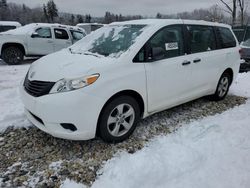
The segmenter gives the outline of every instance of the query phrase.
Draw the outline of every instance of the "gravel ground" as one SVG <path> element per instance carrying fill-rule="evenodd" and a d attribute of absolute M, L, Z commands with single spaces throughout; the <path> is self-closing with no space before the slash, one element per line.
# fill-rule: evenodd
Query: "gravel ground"
<path fill-rule="evenodd" d="M 234 107 L 245 103 L 246 98 L 234 96 L 228 96 L 224 101 L 218 102 L 212 102 L 205 99 L 200 99 L 174 108 L 154 115 L 141 121 L 132 137 L 123 143 L 115 144 L 108 144 L 104 143 L 99 139 L 89 141 L 75 142 L 55 138 L 41 131 L 34 127 L 27 129 L 18 129 L 8 128 L 4 133 L 0 133 L 0 187 L 16 187 L 20 186 L 27 187 L 60 187 L 61 183 L 67 178 L 83 183 L 87 185 L 91 185 L 98 175 L 98 171 L 106 161 L 110 159 L 119 152 L 126 151 L 130 153 L 134 153 L 144 147 L 151 138 L 163 134 L 169 134 L 175 131 L 179 127 L 192 121 L 223 112 Z"/>

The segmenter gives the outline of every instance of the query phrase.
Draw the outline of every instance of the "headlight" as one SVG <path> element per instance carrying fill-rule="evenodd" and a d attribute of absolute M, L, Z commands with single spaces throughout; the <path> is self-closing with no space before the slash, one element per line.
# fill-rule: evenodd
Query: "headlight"
<path fill-rule="evenodd" d="M 65 92 L 80 89 L 87 86 L 92 84 L 98 79 L 100 75 L 98 74 L 93 74 L 95 75 L 85 76 L 87 77 L 82 77 L 74 79 L 62 79 L 55 83 L 55 84 L 52 89 L 51 88 L 50 94 L 54 93 Z"/>

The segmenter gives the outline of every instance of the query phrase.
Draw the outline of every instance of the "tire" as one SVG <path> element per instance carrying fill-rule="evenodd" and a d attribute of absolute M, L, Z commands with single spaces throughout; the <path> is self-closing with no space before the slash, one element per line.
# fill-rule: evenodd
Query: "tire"
<path fill-rule="evenodd" d="M 107 104 L 104 108 L 100 116 L 98 126 L 98 134 L 101 138 L 104 141 L 110 143 L 116 143 L 121 142 L 128 138 L 134 131 L 136 127 L 136 125 L 140 119 L 140 108 L 138 104 L 135 99 L 129 96 L 121 96 L 117 98 L 116 98 Z"/>
<path fill-rule="evenodd" d="M 209 96 L 209 99 L 215 101 L 219 101 L 225 99 L 226 95 L 227 96 L 232 80 L 232 79 L 231 75 L 227 72 L 223 73 L 218 83 L 215 94 L 211 96 Z"/>
<path fill-rule="evenodd" d="M 3 50 L 2 54 L 2 58 L 4 62 L 10 65 L 16 65 L 20 64 L 23 60 L 24 58 L 24 54 L 20 48 L 13 46 L 9 47 L 8 47 Z"/>

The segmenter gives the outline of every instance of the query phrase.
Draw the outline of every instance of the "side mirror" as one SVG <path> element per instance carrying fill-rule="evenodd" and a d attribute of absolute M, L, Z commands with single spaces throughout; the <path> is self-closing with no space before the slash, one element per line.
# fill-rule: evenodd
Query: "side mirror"
<path fill-rule="evenodd" d="M 32 33 L 31 38 L 35 38 L 39 37 L 39 34 L 37 32 L 33 32 L 35 33 Z"/>
<path fill-rule="evenodd" d="M 155 60 L 159 60 L 164 59 L 165 55 L 165 50 L 163 48 L 159 47 L 153 47 L 152 50 L 152 59 Z"/>

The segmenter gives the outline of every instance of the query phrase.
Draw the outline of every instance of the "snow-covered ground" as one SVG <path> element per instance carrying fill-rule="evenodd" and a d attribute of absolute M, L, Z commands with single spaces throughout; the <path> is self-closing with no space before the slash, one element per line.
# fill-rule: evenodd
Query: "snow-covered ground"
<path fill-rule="evenodd" d="M 101 174 L 93 185 L 94 188 L 105 187 L 110 188 L 114 188 L 118 187 L 123 188 L 141 187 L 146 188 L 157 187 L 180 188 L 246 188 L 250 188 L 250 99 L 246 104 L 235 108 L 222 114 L 206 118 L 202 120 L 191 123 L 182 127 L 175 133 L 153 139 L 148 146 L 134 154 L 121 153 L 106 163 L 104 167 L 99 173 Z M 231 90 L 230 93 L 250 98 L 250 74 L 240 74 L 238 78 Z"/>
<path fill-rule="evenodd" d="M 30 126 L 30 124 L 26 119 L 23 112 L 23 106 L 20 100 L 18 92 L 18 85 L 19 87 L 21 81 L 24 77 L 30 65 L 29 64 L 25 65 L 15 66 L 8 66 L 0 62 L 0 132 L 4 131 L 7 127 L 11 126 L 20 127 L 25 127 Z"/>
<path fill-rule="evenodd" d="M 92 186 L 95 188 L 110 188 L 114 187 L 127 188 L 138 187 L 149 188 L 153 187 L 186 188 L 249 188 L 250 182 L 250 99 L 246 104 L 235 108 L 219 115 L 208 117 L 184 126 L 174 133 L 164 136 L 160 136 L 150 141 L 145 148 L 133 154 L 129 154 L 125 152 L 120 152 L 112 159 L 107 162 L 99 172 L 99 176 Z M 23 113 L 23 107 L 18 95 L 18 87 L 20 82 L 24 77 L 30 65 L 12 66 L 7 66 L 0 63 L 0 132 L 5 130 L 8 126 L 25 127 L 30 126 Z M 241 74 L 231 88 L 230 94 L 240 95 L 250 98 L 250 73 L 246 74 Z M 61 186 L 61 188 L 83 188 L 84 186 L 67 179 Z"/>

